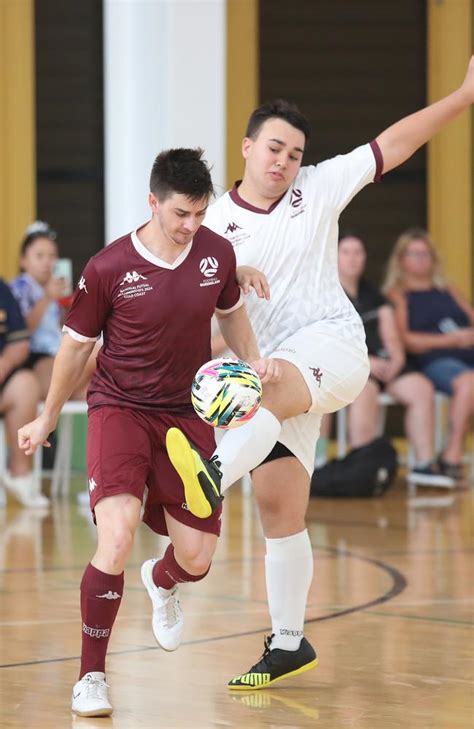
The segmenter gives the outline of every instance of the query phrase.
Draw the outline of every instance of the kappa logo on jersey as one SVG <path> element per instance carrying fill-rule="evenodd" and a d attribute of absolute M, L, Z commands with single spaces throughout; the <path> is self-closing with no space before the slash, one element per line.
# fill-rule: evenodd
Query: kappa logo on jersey
<path fill-rule="evenodd" d="M 217 260 L 215 257 L 209 256 L 209 257 L 202 259 L 199 265 L 200 270 L 206 278 L 210 278 L 214 276 L 217 272 L 218 266 L 219 265 Z"/>
<path fill-rule="evenodd" d="M 125 275 L 123 279 L 120 284 L 120 286 L 125 285 L 123 284 L 129 283 L 127 284 L 135 283 L 140 280 L 147 280 L 147 277 L 144 276 L 138 273 L 134 270 L 135 271 L 127 272 Z"/>
<path fill-rule="evenodd" d="M 97 484 L 94 479 L 95 478 L 90 478 L 88 484 L 89 482 L 89 490 L 91 494 L 95 488 L 96 488 Z"/>
<path fill-rule="evenodd" d="M 309 368 L 315 378 L 317 383 L 318 383 L 319 387 L 321 387 L 321 382 L 323 374 L 319 367 L 317 368 L 313 368 L 311 367 Z"/>
<path fill-rule="evenodd" d="M 79 281 L 78 284 L 78 288 L 81 290 L 85 290 L 86 293 L 88 293 L 88 291 L 86 285 L 86 281 L 84 276 L 82 276 Z"/>
<path fill-rule="evenodd" d="M 294 188 L 293 189 L 291 194 L 290 205 L 295 208 L 296 208 L 300 207 L 303 202 L 302 192 L 300 189 Z"/>
<path fill-rule="evenodd" d="M 234 222 L 230 222 L 232 223 L 229 223 L 224 233 L 225 236 L 228 233 L 232 233 L 236 232 L 237 229 L 242 230 L 241 226 L 238 225 Z"/>

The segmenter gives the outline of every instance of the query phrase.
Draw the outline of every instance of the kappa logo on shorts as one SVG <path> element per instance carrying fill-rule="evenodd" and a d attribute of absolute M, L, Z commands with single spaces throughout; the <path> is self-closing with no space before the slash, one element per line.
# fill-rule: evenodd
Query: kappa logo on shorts
<path fill-rule="evenodd" d="M 80 290 L 84 290 L 87 294 L 88 292 L 86 285 L 86 281 L 84 276 L 82 276 L 79 281 L 78 284 L 79 291 Z"/>
<path fill-rule="evenodd" d="M 320 388 L 321 386 L 321 382 L 323 374 L 319 367 L 317 368 L 309 367 L 310 370 L 315 378 L 315 379 L 318 384 Z"/>
<path fill-rule="evenodd" d="M 181 506 L 182 509 L 189 511 L 189 508 L 186 502 L 183 502 Z"/>

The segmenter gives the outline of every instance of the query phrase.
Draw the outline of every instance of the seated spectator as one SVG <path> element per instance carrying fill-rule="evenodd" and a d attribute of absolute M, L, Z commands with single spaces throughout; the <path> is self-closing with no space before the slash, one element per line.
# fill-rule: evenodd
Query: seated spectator
<path fill-rule="evenodd" d="M 442 472 L 456 479 L 462 478 L 462 460 L 464 441 L 474 409 L 474 309 L 464 297 L 446 282 L 435 247 L 428 233 L 421 229 L 412 229 L 405 232 L 399 237 L 389 260 L 384 290 L 395 307 L 397 321 L 406 348 L 423 374 L 430 379 L 436 389 L 451 396 L 447 441 L 439 462 Z"/>
<path fill-rule="evenodd" d="M 44 507 L 49 503 L 47 497 L 39 492 L 40 484 L 36 483 L 32 471 L 32 458 L 18 448 L 17 433 L 20 426 L 36 416 L 40 395 L 38 381 L 32 372 L 23 366 L 29 355 L 29 335 L 18 305 L 7 284 L 0 279 L 0 415 L 4 418 L 9 450 L 9 459 L 8 470 L 2 478 L 5 487 L 22 505 L 30 507 Z M 5 504 L 5 493 L 0 491 L 0 503 Z"/>
<path fill-rule="evenodd" d="M 429 379 L 406 363 L 403 345 L 396 324 L 393 310 L 379 291 L 363 277 L 366 261 L 366 250 L 361 239 L 353 235 L 345 235 L 339 240 L 338 265 L 341 284 L 361 317 L 365 329 L 370 365 L 370 376 L 365 388 L 349 408 L 348 417 L 350 447 L 355 448 L 368 444 L 377 437 L 380 407 L 378 403 L 378 396 L 381 391 L 386 392 L 405 407 L 405 429 L 407 437 L 414 450 L 416 462 L 408 477 L 409 481 L 422 484 L 453 486 L 453 480 L 440 474 L 435 459 L 433 448 L 434 389 Z M 323 439 L 328 433 L 330 421 L 323 419 L 322 430 Z"/>
<path fill-rule="evenodd" d="M 32 369 L 39 380 L 41 400 L 45 398 L 49 387 L 54 359 L 61 341 L 61 308 L 59 302 L 65 295 L 66 280 L 54 277 L 54 268 L 58 258 L 58 250 L 56 240 L 56 234 L 47 223 L 36 221 L 27 228 L 20 252 L 20 264 L 21 274 L 12 281 L 10 285 L 31 333 L 30 354 L 26 366 Z M 72 399 L 84 399 L 87 392 L 83 378 L 72 395 Z"/>

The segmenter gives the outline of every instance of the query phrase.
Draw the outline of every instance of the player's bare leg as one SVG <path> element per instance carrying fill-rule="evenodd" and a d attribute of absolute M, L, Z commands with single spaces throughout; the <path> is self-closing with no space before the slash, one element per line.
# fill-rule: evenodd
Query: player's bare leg
<path fill-rule="evenodd" d="M 162 648 L 169 651 L 176 650 L 181 643 L 184 625 L 184 619 L 178 596 L 178 583 L 199 581 L 207 575 L 217 543 L 218 537 L 214 534 L 200 531 L 178 521 L 165 510 L 166 523 L 171 542 L 161 560 L 153 559 L 148 560 L 142 565 L 141 576 L 153 606 L 152 628 L 156 640 Z"/>
<path fill-rule="evenodd" d="M 301 373 L 296 366 L 285 360 L 279 360 L 282 374 L 280 382 L 265 383 L 261 407 L 250 421 L 238 428 L 226 432 L 211 459 L 205 459 L 177 428 L 171 428 L 167 435 L 167 448 L 170 459 L 183 481 L 188 508 L 195 515 L 201 518 L 207 518 L 220 502 L 221 496 L 226 489 L 263 461 L 277 442 L 283 420 L 305 412 L 311 408 L 311 394 Z"/>
<path fill-rule="evenodd" d="M 245 673 L 232 679 L 227 686 L 232 690 L 244 690 L 265 688 L 280 680 L 302 673 L 318 665 L 314 649 L 303 636 L 304 619 L 307 596 L 312 581 L 313 567 L 313 555 L 305 524 L 305 516 L 308 504 L 310 483 L 308 473 L 296 458 L 287 457 L 266 463 L 256 469 L 252 475 L 253 488 L 266 540 L 266 555 L 265 562 L 267 593 L 272 626 L 272 638 L 265 640 L 265 650 L 262 658 Z"/>
<path fill-rule="evenodd" d="M 108 698 L 105 674 L 105 662 L 107 647 L 114 622 L 122 599 L 124 580 L 124 567 L 133 544 L 135 532 L 140 520 L 141 506 L 140 500 L 131 494 L 120 494 L 102 499 L 95 505 L 95 514 L 97 523 L 98 543 L 96 553 L 84 573 L 81 584 L 81 608 L 82 630 L 81 668 L 78 681 L 73 688 L 72 701 L 72 711 L 80 716 L 106 716 L 112 714 L 112 707 Z"/>

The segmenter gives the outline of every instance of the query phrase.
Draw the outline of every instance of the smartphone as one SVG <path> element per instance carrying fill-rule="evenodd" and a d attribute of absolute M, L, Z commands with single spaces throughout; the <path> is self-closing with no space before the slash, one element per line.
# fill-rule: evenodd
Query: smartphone
<path fill-rule="evenodd" d="M 66 297 L 71 295 L 73 290 L 72 281 L 72 263 L 71 259 L 65 258 L 61 258 L 56 261 L 53 273 L 54 278 L 63 278 L 65 281 L 65 285 L 64 296 Z"/>

